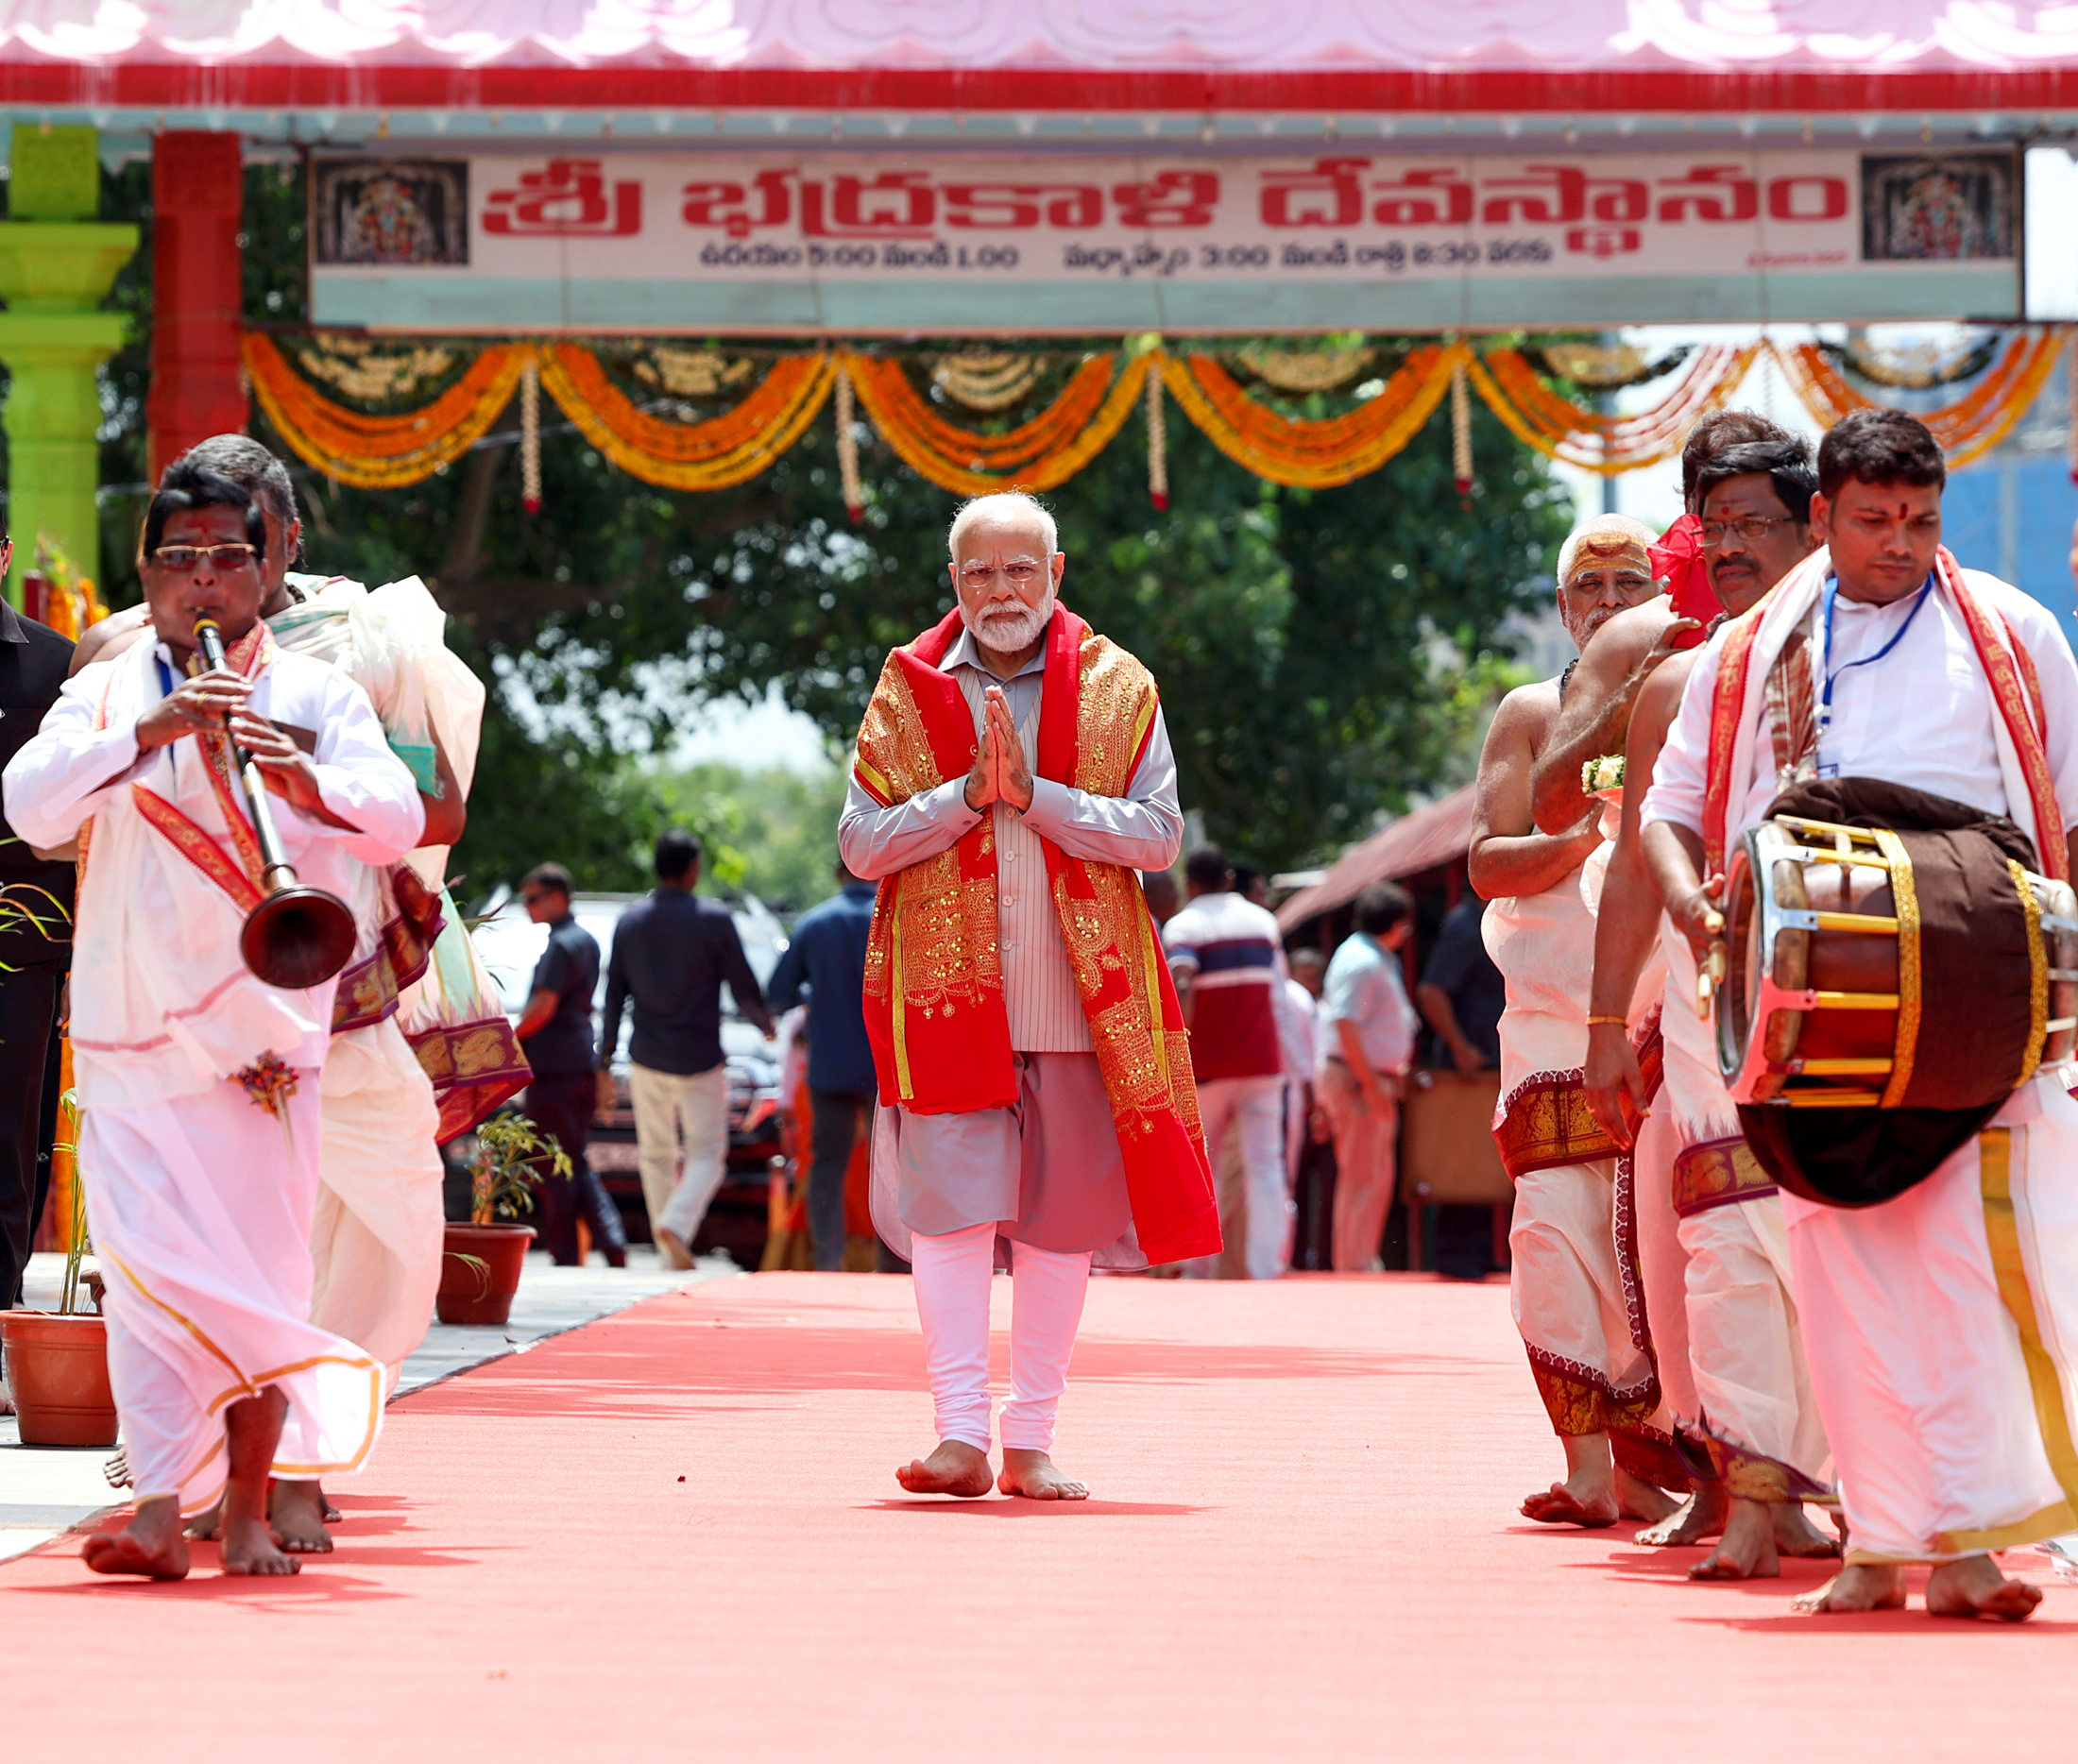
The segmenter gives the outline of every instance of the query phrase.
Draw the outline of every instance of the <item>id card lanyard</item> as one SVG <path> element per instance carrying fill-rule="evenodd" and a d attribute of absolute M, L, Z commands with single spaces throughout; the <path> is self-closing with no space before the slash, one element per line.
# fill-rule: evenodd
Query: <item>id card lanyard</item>
<path fill-rule="evenodd" d="M 1887 657 L 1900 643 L 1932 596 L 1932 575 L 1920 588 L 1912 609 L 1893 636 L 1876 653 L 1841 664 L 1837 669 L 1832 666 L 1833 626 L 1838 586 L 1837 577 L 1828 579 L 1823 591 L 1822 611 L 1821 688 L 1815 722 L 1817 750 L 1822 753 L 1831 719 L 1834 689 L 1839 677 L 1849 669 L 1872 665 Z M 1831 775 L 1831 769 L 1819 766 L 1820 775 Z"/>

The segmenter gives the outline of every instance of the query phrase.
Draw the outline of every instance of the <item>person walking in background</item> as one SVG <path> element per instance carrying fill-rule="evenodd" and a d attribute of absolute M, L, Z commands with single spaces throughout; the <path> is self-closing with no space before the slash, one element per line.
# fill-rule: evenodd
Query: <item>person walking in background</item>
<path fill-rule="evenodd" d="M 521 883 L 521 901 L 532 922 L 549 925 L 549 941 L 536 968 L 527 1007 L 516 1029 L 534 1075 L 525 1094 L 524 1108 L 542 1134 L 555 1141 L 571 1162 L 571 1178 L 565 1183 L 548 1170 L 535 1190 L 541 1245 L 558 1266 L 580 1264 L 576 1219 L 581 1208 L 610 1267 L 625 1266 L 625 1237 L 619 1215 L 587 1157 L 594 1100 L 591 1009 L 601 966 L 597 941 L 578 924 L 571 911 L 572 878 L 560 864 L 545 863 L 529 872 Z"/>
<path fill-rule="evenodd" d="M 1206 844 L 1185 857 L 1186 904 L 1162 929 L 1189 1036 L 1207 1155 L 1218 1187 L 1222 1236 L 1227 1245 L 1245 1244 L 1242 1264 L 1248 1279 L 1275 1279 L 1283 1270 L 1291 1215 L 1283 1154 L 1285 1054 L 1279 1032 L 1277 996 L 1285 985 L 1279 928 L 1273 916 L 1233 890 L 1233 871 L 1219 847 Z M 1185 1270 L 1195 1277 L 1218 1274 L 1218 1258 L 1204 1258 Z M 1227 1155 L 1229 1132 L 1238 1136 L 1238 1164 Z"/>
<path fill-rule="evenodd" d="M 603 1110 L 613 1104 L 611 1065 L 625 1008 L 634 1002 L 629 1073 L 641 1183 L 654 1240 L 668 1268 L 691 1267 L 691 1247 L 725 1170 L 728 1138 L 726 1069 L 721 1041 L 721 986 L 727 984 L 739 1012 L 771 1039 L 775 1024 L 726 907 L 695 896 L 703 847 L 685 830 L 670 829 L 658 837 L 654 853 L 657 888 L 622 915 L 613 938 L 598 1060 L 598 1101 Z"/>
<path fill-rule="evenodd" d="M 1324 986 L 1325 959 L 1318 949 L 1308 946 L 1291 952 L 1286 959 L 1289 972 L 1278 995 L 1278 1026 L 1285 1068 L 1286 1106 L 1285 1151 L 1287 1187 L 1294 1190 L 1315 1105 L 1315 1075 L 1323 1052 L 1320 1001 Z"/>
<path fill-rule="evenodd" d="M 1173 872 L 1163 870 L 1141 873 L 1141 883 L 1150 912 L 1157 927 L 1165 925 L 1181 909 L 1182 902 L 1180 890 Z"/>
<path fill-rule="evenodd" d="M 1434 1041 L 1434 1063 L 1441 1067 L 1446 1061 L 1463 1076 L 1498 1070 L 1500 1056 L 1499 1022 L 1506 1004 L 1505 981 L 1483 944 L 1482 926 L 1485 902 L 1469 892 L 1446 916 L 1415 992 L 1416 1003 Z M 1494 1269 L 1492 1213 L 1485 1206 L 1439 1206 L 1435 1237 L 1437 1271 L 1452 1278 L 1481 1279 Z"/>
<path fill-rule="evenodd" d="M 785 1013 L 808 995 L 808 1078 L 812 1118 L 808 1212 L 815 1267 L 822 1272 L 842 1269 L 846 1246 L 845 1179 L 860 1118 L 870 1119 L 877 1082 L 862 1009 L 865 960 L 876 893 L 876 885 L 857 878 L 840 862 L 835 869 L 841 892 L 804 913 L 792 928 L 792 940 L 772 976 L 768 1008 Z"/>
<path fill-rule="evenodd" d="M 1411 1060 L 1417 1021 L 1400 975 L 1400 953 L 1412 932 L 1409 897 L 1396 883 L 1381 882 L 1367 887 L 1354 900 L 1353 934 L 1337 947 L 1326 972 L 1322 1014 L 1327 1051 L 1320 1069 L 1320 1093 L 1333 1130 L 1337 1166 L 1333 1231 L 1333 1262 L 1337 1272 L 1364 1272 L 1381 1268 L 1380 1248 L 1395 1183 L 1399 1105 L 1403 1078 Z"/>

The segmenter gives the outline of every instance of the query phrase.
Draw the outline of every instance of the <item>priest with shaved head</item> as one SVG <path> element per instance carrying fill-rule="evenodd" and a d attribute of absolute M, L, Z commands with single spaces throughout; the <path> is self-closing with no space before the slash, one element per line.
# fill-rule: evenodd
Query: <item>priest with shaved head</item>
<path fill-rule="evenodd" d="M 1055 1421 L 1093 1264 L 1129 1269 L 1218 1253 L 1220 1238 L 1182 1014 L 1136 872 L 1167 870 L 1183 840 L 1175 767 L 1152 675 L 1057 599 L 1066 562 L 1050 515 L 1031 497 L 1010 492 L 978 498 L 961 508 L 948 535 L 954 608 L 888 657 L 860 730 L 839 845 L 848 870 L 878 884 L 863 996 L 879 1092 L 872 1168 L 874 1223 L 891 1247 L 911 1262 L 939 1439 L 934 1450 L 895 1472 L 910 1492 L 1080 1501 L 1089 1491 L 1052 1465 Z M 1001 1413 L 1002 1468 L 991 1471 L 992 1407 L 988 1380 L 991 1277 L 1006 1263 L 1012 1278 L 1011 1394 Z"/>

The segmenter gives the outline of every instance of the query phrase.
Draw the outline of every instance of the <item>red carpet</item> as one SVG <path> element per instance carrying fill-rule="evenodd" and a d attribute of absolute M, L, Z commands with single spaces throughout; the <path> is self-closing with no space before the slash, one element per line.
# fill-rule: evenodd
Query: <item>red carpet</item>
<path fill-rule="evenodd" d="M 1679 1576 L 1698 1552 L 1638 1552 L 1619 1534 L 1548 1533 L 1513 1517 L 1519 1497 L 1558 1471 L 1498 1284 L 1470 1289 L 1407 1279 L 1252 1285 L 1108 1281 L 1094 1288 L 1058 1455 L 1098 1491 L 1087 1507 L 909 1501 L 889 1471 L 930 1442 L 907 1281 L 787 1274 L 715 1282 L 656 1300 L 402 1401 L 369 1473 L 340 1487 L 339 1552 L 288 1583 L 225 1581 L 205 1549 L 189 1582 L 165 1587 L 94 1580 L 64 1542 L 0 1569 L 10 1754 L 289 1763 L 575 1757 L 717 1760 L 1320 1758 L 1570 1760 L 1978 1759 L 1994 1722 L 2001 1756 L 2069 1756 L 2078 1595 L 2021 1554 L 2008 1564 L 2052 1587 L 2038 1618 L 2021 1629 L 1932 1621 L 1920 1612 L 1830 1621 L 1792 1617 L 1787 1594 L 1819 1577 L 1817 1565 L 1787 1564 L 1781 1583 L 1691 1587 Z"/>

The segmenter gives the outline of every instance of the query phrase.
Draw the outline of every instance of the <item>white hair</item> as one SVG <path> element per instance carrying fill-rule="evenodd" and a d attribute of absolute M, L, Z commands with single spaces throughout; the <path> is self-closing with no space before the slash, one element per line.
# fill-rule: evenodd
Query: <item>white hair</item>
<path fill-rule="evenodd" d="M 1591 538 L 1619 536 L 1634 540 L 1644 547 L 1650 547 L 1660 535 L 1640 520 L 1620 514 L 1605 513 L 1592 517 L 1576 528 L 1563 544 L 1557 564 L 1557 581 L 1561 585 L 1568 580 L 1582 545 Z"/>
<path fill-rule="evenodd" d="M 966 500 L 956 513 L 948 533 L 948 553 L 953 563 L 958 561 L 962 537 L 972 525 L 986 521 L 1034 525 L 1043 536 L 1047 554 L 1050 557 L 1059 549 L 1057 525 L 1051 514 L 1032 496 L 1020 490 L 985 494 Z"/>

